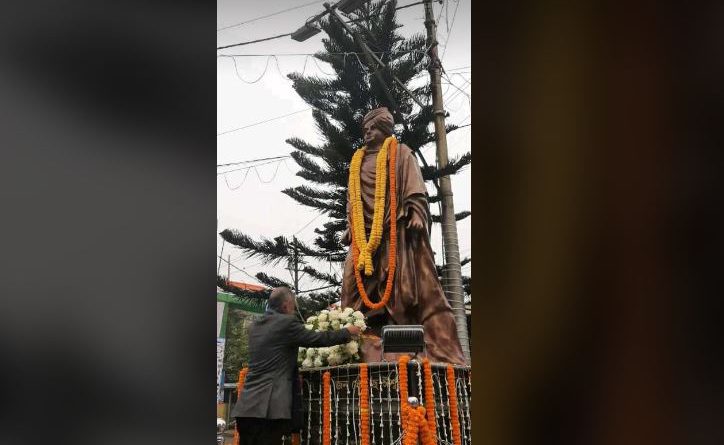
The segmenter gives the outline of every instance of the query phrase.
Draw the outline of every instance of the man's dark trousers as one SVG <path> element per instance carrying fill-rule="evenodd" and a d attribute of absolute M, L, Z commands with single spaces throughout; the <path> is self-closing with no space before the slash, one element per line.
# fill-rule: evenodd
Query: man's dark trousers
<path fill-rule="evenodd" d="M 242 418 L 237 418 L 236 426 L 239 437 L 239 445 L 281 445 L 281 441 L 283 434 L 288 428 L 289 421 L 285 419 Z"/>

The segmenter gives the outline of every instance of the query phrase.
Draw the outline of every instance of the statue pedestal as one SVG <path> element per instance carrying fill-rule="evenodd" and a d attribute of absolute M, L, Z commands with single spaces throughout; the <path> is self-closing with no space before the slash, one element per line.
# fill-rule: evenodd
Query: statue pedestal
<path fill-rule="evenodd" d="M 322 375 L 329 370 L 331 376 L 329 432 L 332 444 L 349 445 L 361 444 L 360 411 L 360 391 L 367 391 L 369 403 L 369 443 L 377 445 L 399 444 L 402 431 L 400 412 L 399 382 L 397 374 L 397 361 L 368 363 L 368 386 L 360 389 L 359 364 L 301 370 L 302 385 L 301 389 L 303 429 L 300 433 L 300 445 L 321 445 L 324 427 L 322 410 L 324 394 Z M 471 444 L 471 419 L 470 415 L 471 385 L 469 367 L 453 366 L 455 378 L 454 384 L 458 408 L 456 413 L 450 410 L 450 395 L 448 391 L 447 364 L 432 364 L 434 409 L 436 417 L 438 444 L 453 443 L 452 424 L 458 423 L 463 445 Z M 422 401 L 423 406 L 431 407 L 430 401 L 424 400 L 424 374 L 420 361 L 411 361 L 408 368 L 408 380 L 412 389 L 409 394 Z M 371 351 L 375 351 L 375 344 L 370 341 Z"/>
<path fill-rule="evenodd" d="M 380 337 L 374 334 L 364 334 L 361 336 L 360 351 L 361 362 L 368 363 L 386 362 L 397 363 L 400 357 L 406 355 L 411 355 L 406 353 L 382 353 L 382 342 Z M 417 355 L 420 360 L 425 356 L 424 352 Z"/>

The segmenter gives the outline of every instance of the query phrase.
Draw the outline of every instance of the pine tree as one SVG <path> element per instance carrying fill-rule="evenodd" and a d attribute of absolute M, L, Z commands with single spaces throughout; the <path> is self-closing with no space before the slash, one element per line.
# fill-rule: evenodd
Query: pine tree
<path fill-rule="evenodd" d="M 424 159 L 420 149 L 436 140 L 430 124 L 433 118 L 429 84 L 415 81 L 427 77 L 425 38 L 423 32 L 404 39 L 397 31 L 401 26 L 396 20 L 396 1 L 380 1 L 369 4 L 355 16 L 350 24 L 387 67 L 380 73 L 395 103 L 391 103 L 384 88 L 371 73 L 378 68 L 368 66 L 355 41 L 337 21 L 328 18 L 320 23 L 327 37 L 322 40 L 324 49 L 314 56 L 332 67 L 333 75 L 322 77 L 293 73 L 288 76 L 300 97 L 313 107 L 313 119 L 324 141 L 318 146 L 295 137 L 286 140 L 295 149 L 290 154 L 300 168 L 297 175 L 307 180 L 307 184 L 283 190 L 285 194 L 301 204 L 326 214 L 330 220 L 314 230 L 317 235 L 312 246 L 280 236 L 273 239 L 254 240 L 239 231 L 226 230 L 221 233 L 222 239 L 240 248 L 250 257 L 258 256 L 275 265 L 285 260 L 289 267 L 294 247 L 306 259 L 339 263 L 344 261 L 348 249 L 339 242 L 346 227 L 346 203 L 349 163 L 355 150 L 363 144 L 362 119 L 367 111 L 384 105 L 393 111 L 396 105 L 405 121 L 396 125 L 395 132 L 398 139 L 411 147 L 422 164 L 421 170 L 424 180 L 433 183 L 441 175 L 454 174 L 472 161 L 470 152 L 456 159 L 452 159 L 444 171 L 435 168 L 433 163 Z M 313 279 L 331 287 L 323 293 L 300 295 L 300 304 L 305 310 L 320 309 L 339 299 L 339 278 L 306 264 L 300 270 Z M 256 277 L 268 286 L 291 285 L 282 280 L 259 273 Z M 394 74 L 425 107 L 420 108 L 393 80 Z M 470 211 L 456 214 L 456 220 L 470 216 Z M 439 198 L 434 194 L 428 198 L 431 204 L 438 202 Z M 439 215 L 431 215 L 432 223 L 439 223 Z M 448 133 L 458 128 L 454 125 L 448 125 Z"/>

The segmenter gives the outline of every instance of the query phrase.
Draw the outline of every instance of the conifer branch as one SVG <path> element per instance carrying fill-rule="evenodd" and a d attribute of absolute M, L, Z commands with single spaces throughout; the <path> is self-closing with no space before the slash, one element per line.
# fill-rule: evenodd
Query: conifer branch
<path fill-rule="evenodd" d="M 458 158 L 451 160 L 445 168 L 438 169 L 433 166 L 421 169 L 424 180 L 432 180 L 437 179 L 443 176 L 453 175 L 465 166 L 471 163 L 472 158 L 471 156 L 471 152 L 468 152 Z"/>
<path fill-rule="evenodd" d="M 455 221 L 459 221 L 470 216 L 472 212 L 468 211 L 461 211 L 463 212 L 456 213 L 455 216 Z M 431 218 L 434 223 L 438 223 L 442 222 L 441 216 L 439 215 L 431 215 Z"/>

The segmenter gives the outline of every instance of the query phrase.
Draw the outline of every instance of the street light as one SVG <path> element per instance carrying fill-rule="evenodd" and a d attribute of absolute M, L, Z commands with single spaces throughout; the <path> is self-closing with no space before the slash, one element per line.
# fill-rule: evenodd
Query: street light
<path fill-rule="evenodd" d="M 366 0 L 341 0 L 334 6 L 339 10 L 346 14 L 351 13 L 360 8 L 368 1 Z"/>
<path fill-rule="evenodd" d="M 382 341 L 383 353 L 416 353 L 423 352 L 425 347 L 424 332 L 423 326 L 419 325 L 387 325 L 382 328 Z"/>
<path fill-rule="evenodd" d="M 294 32 L 292 33 L 291 37 L 292 39 L 300 42 L 304 41 L 321 32 L 321 29 L 309 23 L 305 23 L 304 25 Z"/>

